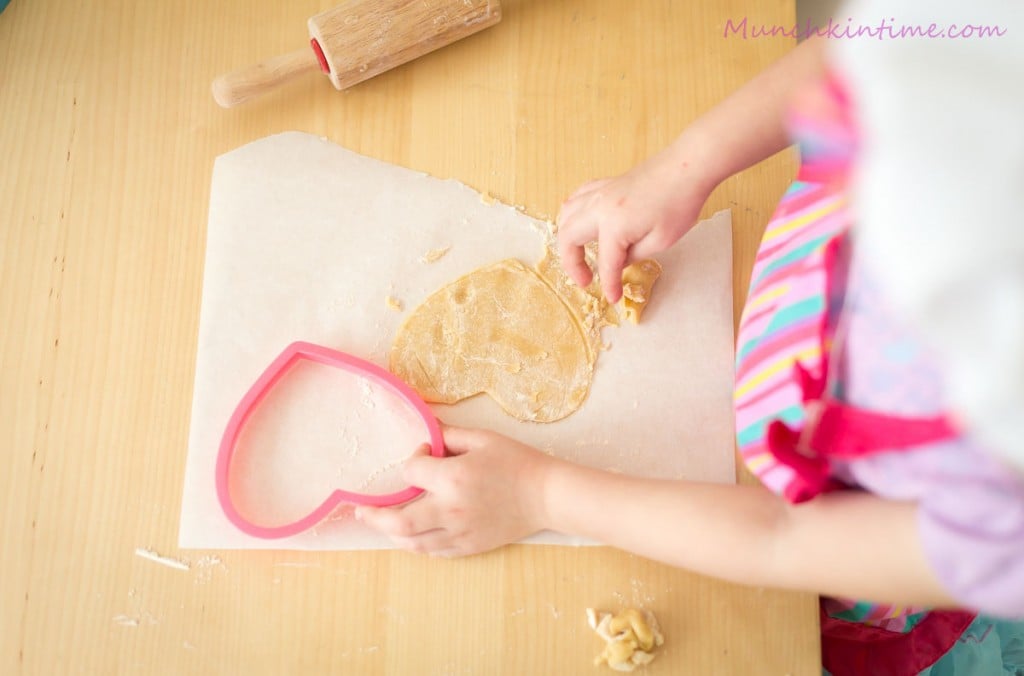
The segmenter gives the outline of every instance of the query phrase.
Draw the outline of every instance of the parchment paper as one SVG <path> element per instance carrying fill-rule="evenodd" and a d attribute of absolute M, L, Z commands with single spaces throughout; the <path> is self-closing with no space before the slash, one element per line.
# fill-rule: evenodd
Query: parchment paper
<path fill-rule="evenodd" d="M 486 204 L 477 192 L 453 180 L 442 180 L 355 154 L 310 134 L 288 132 L 256 141 L 217 158 L 213 175 L 194 394 L 179 543 L 184 548 L 359 549 L 389 547 L 388 541 L 356 523 L 344 509 L 312 531 L 284 540 L 260 540 L 243 534 L 226 520 L 215 497 L 214 471 L 221 434 L 238 401 L 267 365 L 292 341 L 304 340 L 338 349 L 386 366 L 389 346 L 406 313 L 441 286 L 482 265 L 513 256 L 531 265 L 541 258 L 547 225 L 500 203 Z M 658 258 L 665 268 L 640 325 L 606 328 L 603 338 L 611 347 L 598 357 L 592 390 L 581 410 L 552 424 L 522 423 L 507 416 L 486 395 L 433 410 L 451 424 L 492 428 L 574 462 L 631 474 L 733 483 L 731 236 L 729 212 L 719 212 Z M 250 515 L 274 521 L 322 501 L 330 487 L 389 491 L 400 485 L 394 469 L 423 431 L 412 422 L 372 432 L 372 443 L 353 442 L 351 430 L 359 428 L 357 398 L 365 411 L 383 401 L 357 380 L 319 366 L 303 365 L 288 376 L 256 413 L 243 438 L 234 486 L 255 487 L 245 500 Z M 529 541 L 568 544 L 582 541 L 558 534 L 542 532 Z M 432 264 L 420 260 L 428 251 L 450 246 L 448 253 Z M 402 301 L 402 313 L 386 306 L 386 296 Z"/>

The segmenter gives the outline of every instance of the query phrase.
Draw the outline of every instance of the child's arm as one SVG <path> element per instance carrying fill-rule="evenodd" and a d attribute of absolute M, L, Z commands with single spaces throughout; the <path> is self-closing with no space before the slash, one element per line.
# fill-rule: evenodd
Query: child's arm
<path fill-rule="evenodd" d="M 593 181 L 580 187 L 563 205 L 558 218 L 559 251 L 564 269 L 580 285 L 590 284 L 592 273 L 583 259 L 583 245 L 596 239 L 599 244 L 598 267 L 605 296 L 614 303 L 621 296 L 621 271 L 629 261 L 645 258 L 670 247 L 694 224 L 707 197 L 721 181 L 785 148 L 789 143 L 784 126 L 785 111 L 795 91 L 823 70 L 823 40 L 810 38 L 690 125 L 671 145 L 622 176 Z"/>
<path fill-rule="evenodd" d="M 680 481 L 639 479 L 556 462 L 547 469 L 545 485 L 547 527 L 587 537 L 696 572 L 750 585 L 810 591 L 822 594 L 895 603 L 934 606 L 953 605 L 926 561 L 919 539 L 916 504 L 885 500 L 864 492 L 850 491 L 823 495 L 801 505 L 791 505 L 761 487 L 708 484 Z"/>
<path fill-rule="evenodd" d="M 397 544 L 409 550 L 451 556 L 486 551 L 544 529 L 579 535 L 700 573 L 742 583 L 907 604 L 952 605 L 924 558 L 916 525 L 916 506 L 854 492 L 827 494 L 801 506 L 791 506 L 762 488 L 634 478 L 562 462 L 493 432 L 447 427 L 444 434 L 452 458 L 438 459 L 420 452 L 405 464 L 404 478 L 428 491 L 421 499 L 397 508 L 359 508 L 357 515 L 367 524 L 391 536 Z"/>

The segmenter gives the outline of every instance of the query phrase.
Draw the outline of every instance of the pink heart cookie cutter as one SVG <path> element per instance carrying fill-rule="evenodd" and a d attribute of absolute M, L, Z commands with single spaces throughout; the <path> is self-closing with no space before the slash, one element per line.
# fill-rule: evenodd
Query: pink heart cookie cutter
<path fill-rule="evenodd" d="M 430 436 L 431 456 L 444 457 L 444 442 L 439 423 L 425 402 L 408 385 L 386 370 L 372 363 L 342 352 L 306 342 L 299 341 L 290 344 L 267 368 L 245 394 L 229 420 L 221 441 L 216 466 L 216 486 L 219 502 L 229 521 L 246 534 L 265 539 L 283 538 L 296 535 L 318 524 L 343 503 L 376 506 L 390 506 L 409 501 L 423 493 L 423 489 L 413 486 L 388 494 L 366 494 L 336 489 L 317 507 L 309 514 L 293 522 L 276 526 L 267 526 L 254 523 L 242 515 L 232 501 L 229 484 L 232 458 L 240 435 L 249 417 L 268 393 L 289 371 L 297 363 L 303 359 L 344 370 L 379 383 L 414 409 L 425 424 Z"/>

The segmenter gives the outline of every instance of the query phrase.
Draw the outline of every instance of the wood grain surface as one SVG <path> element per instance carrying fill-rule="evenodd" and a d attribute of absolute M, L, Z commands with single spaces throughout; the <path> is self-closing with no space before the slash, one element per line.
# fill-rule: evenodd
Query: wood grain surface
<path fill-rule="evenodd" d="M 723 39 L 725 19 L 791 24 L 794 10 L 786 0 L 505 0 L 501 24 L 339 94 L 320 74 L 307 77 L 258 102 L 228 112 L 214 105 L 209 84 L 217 74 L 305 44 L 307 17 L 332 6 L 331 0 L 291 1 L 15 0 L 0 16 L 0 562 L 0 674 L 589 674 L 600 643 L 585 626 L 584 608 L 641 604 L 657 612 L 668 643 L 647 674 L 819 674 L 816 598 L 725 584 L 606 548 L 511 547 L 467 560 L 441 561 L 402 553 L 178 552 L 175 547 L 189 420 L 211 167 L 216 155 L 264 135 L 294 129 L 320 134 L 361 153 L 443 177 L 455 177 L 536 214 L 554 215 L 562 198 L 585 179 L 623 171 L 664 145 L 691 120 L 793 46 L 786 39 Z M 720 186 L 703 213 L 733 207 L 738 310 L 758 237 L 795 164 L 784 153 Z M 134 555 L 139 546 L 191 562 L 188 572 L 166 567 Z"/>

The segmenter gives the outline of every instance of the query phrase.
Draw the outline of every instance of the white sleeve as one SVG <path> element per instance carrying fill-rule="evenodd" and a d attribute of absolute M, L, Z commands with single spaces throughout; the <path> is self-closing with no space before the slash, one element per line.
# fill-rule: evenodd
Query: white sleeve
<path fill-rule="evenodd" d="M 1024 3 L 1015 0 L 966 3 L 941 0 L 927 3 L 856 2 L 845 7 L 837 19 L 872 24 L 890 16 L 896 25 L 996 25 L 1006 32 L 1001 37 L 872 39 L 868 37 L 831 41 L 833 59 L 849 84 L 863 144 L 852 188 L 858 241 L 865 259 L 890 294 L 893 306 L 928 339 L 942 359 L 952 409 L 982 442 L 1024 471 Z"/>

